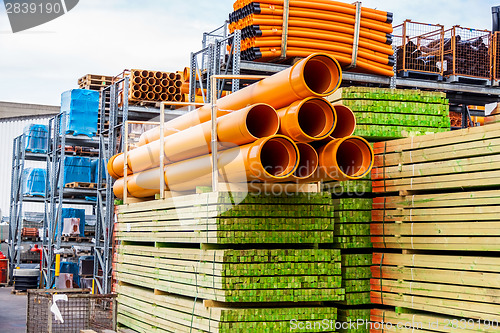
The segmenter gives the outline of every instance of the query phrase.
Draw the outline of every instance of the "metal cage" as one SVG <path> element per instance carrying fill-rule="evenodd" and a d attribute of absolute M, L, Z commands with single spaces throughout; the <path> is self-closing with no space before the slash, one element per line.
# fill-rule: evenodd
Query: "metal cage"
<path fill-rule="evenodd" d="M 457 25 L 445 31 L 444 48 L 444 52 L 445 68 L 444 75 L 449 77 L 456 76 L 463 76 L 475 78 L 487 79 L 491 79 L 491 69 L 492 61 L 491 53 L 492 33 L 487 30 L 480 30 L 461 27 Z"/>
<path fill-rule="evenodd" d="M 70 290 L 28 290 L 28 296 L 27 319 L 27 333 L 70 333 L 79 332 L 84 329 L 101 330 L 109 329 L 113 331 L 116 327 L 116 295 L 90 295 L 88 291 L 75 289 Z M 64 321 L 63 323 L 55 319 L 54 312 L 50 309 L 53 305 L 53 295 L 67 295 L 68 301 L 61 300 L 56 302 L 57 307 Z"/>
<path fill-rule="evenodd" d="M 419 72 L 443 75 L 443 52 L 444 26 L 437 24 L 430 24 L 415 22 L 406 19 L 402 24 L 394 27 L 394 44 L 397 49 L 397 71 L 401 74 L 407 72 Z"/>
<path fill-rule="evenodd" d="M 492 75 L 493 80 L 498 81 L 500 80 L 500 39 L 499 41 L 500 36 L 500 32 L 496 31 L 492 36 L 492 42 L 491 49 L 493 70 Z"/>

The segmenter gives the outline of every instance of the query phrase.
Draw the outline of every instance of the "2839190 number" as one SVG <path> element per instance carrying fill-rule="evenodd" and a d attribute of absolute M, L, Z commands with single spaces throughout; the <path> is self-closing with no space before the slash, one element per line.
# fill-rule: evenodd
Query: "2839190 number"
<path fill-rule="evenodd" d="M 41 3 L 37 4 L 38 3 L 24 3 L 5 3 L 7 14 L 26 14 L 30 13 L 31 14 L 40 13 L 50 14 L 54 13 L 55 14 L 59 14 L 63 10 L 60 3 L 44 3 L 46 4 Z"/>

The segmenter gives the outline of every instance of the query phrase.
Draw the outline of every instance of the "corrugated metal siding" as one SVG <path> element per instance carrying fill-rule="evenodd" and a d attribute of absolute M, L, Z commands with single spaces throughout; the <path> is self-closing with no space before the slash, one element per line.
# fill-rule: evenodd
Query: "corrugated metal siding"
<path fill-rule="evenodd" d="M 0 143 L 0 203 L 1 215 L 5 216 L 9 216 L 11 182 L 12 160 L 12 147 L 14 138 L 22 134 L 25 127 L 30 124 L 42 124 L 47 125 L 51 116 L 39 117 L 27 119 L 10 121 L 0 121 L 0 134 L 1 138 Z M 31 203 L 23 203 L 24 211 L 43 212 L 43 204 Z M 45 162 L 38 162 L 30 161 L 26 163 L 26 167 L 38 167 L 45 168 Z"/>

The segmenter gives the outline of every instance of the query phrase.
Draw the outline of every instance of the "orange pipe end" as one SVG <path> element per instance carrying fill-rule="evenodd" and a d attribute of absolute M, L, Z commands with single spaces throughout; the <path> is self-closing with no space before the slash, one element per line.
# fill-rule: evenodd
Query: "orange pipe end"
<path fill-rule="evenodd" d="M 336 121 L 336 116 L 335 111 L 330 102 L 322 98 L 312 97 L 292 103 L 289 107 L 279 110 L 278 115 L 280 116 L 281 124 L 280 133 L 289 137 L 296 141 L 300 141 L 307 142 L 326 139 L 331 134 L 335 127 Z"/>
<path fill-rule="evenodd" d="M 132 70 L 132 72 L 133 76 L 138 77 L 140 77 L 141 73 L 141 71 L 137 70 Z"/>
<path fill-rule="evenodd" d="M 177 88 L 181 88 L 182 86 L 182 81 L 179 80 L 175 80 L 174 82 L 174 86 Z"/>
<path fill-rule="evenodd" d="M 218 139 L 221 145 L 225 146 L 225 143 L 230 143 L 230 146 L 247 144 L 258 139 L 275 135 L 278 131 L 280 122 L 276 111 L 271 106 L 261 103 L 253 105 L 241 110 L 233 112 L 219 118 L 217 127 L 218 135 Z"/>
<path fill-rule="evenodd" d="M 150 100 L 154 100 L 155 98 L 155 93 L 153 91 L 149 91 L 148 93 L 147 91 L 146 98 L 146 99 Z"/>
<path fill-rule="evenodd" d="M 344 105 L 338 104 L 333 106 L 337 116 L 337 125 L 334 130 L 330 135 L 333 138 L 341 138 L 351 136 L 354 132 L 356 128 L 356 118 L 354 112 L 348 107 Z"/>
<path fill-rule="evenodd" d="M 163 73 L 159 71 L 158 71 L 154 73 L 154 77 L 157 79 L 162 79 L 163 75 Z"/>
<path fill-rule="evenodd" d="M 149 88 L 147 84 L 143 84 L 140 86 L 140 90 L 143 92 L 147 92 L 149 89 Z"/>
<path fill-rule="evenodd" d="M 360 137 L 355 136 L 345 137 L 346 138 L 334 139 L 319 149 L 318 153 L 319 157 L 319 168 L 315 178 L 319 180 L 324 179 L 341 180 L 351 180 L 363 178 L 370 172 L 373 166 L 374 158 L 373 150 L 367 141 Z"/>
<path fill-rule="evenodd" d="M 288 178 L 287 181 L 300 181 L 305 180 L 313 176 L 317 169 L 319 165 L 319 158 L 318 154 L 314 148 L 310 145 L 306 143 L 296 143 L 299 153 L 299 159 L 298 166 L 296 170 L 291 177 Z"/>
<path fill-rule="evenodd" d="M 168 87 L 169 83 L 169 80 L 167 79 L 163 79 L 160 81 L 160 85 L 163 87 Z"/>
<path fill-rule="evenodd" d="M 155 93 L 161 93 L 162 91 L 163 90 L 161 85 L 155 85 L 153 90 L 154 90 Z"/>
<path fill-rule="evenodd" d="M 143 80 L 140 76 L 134 76 L 133 80 L 132 81 L 133 84 L 138 84 L 138 85 L 142 84 Z"/>
<path fill-rule="evenodd" d="M 174 73 L 168 73 L 168 78 L 171 80 L 175 80 L 176 76 L 176 74 Z"/>
<path fill-rule="evenodd" d="M 145 70 L 143 70 L 140 72 L 140 76 L 145 79 L 147 79 L 149 76 L 149 71 Z"/>
<path fill-rule="evenodd" d="M 151 77 L 147 79 L 147 84 L 151 86 L 157 85 L 156 84 L 156 79 L 153 77 Z"/>
<path fill-rule="evenodd" d="M 175 80 L 181 81 L 183 77 L 182 76 L 180 73 L 175 73 Z"/>

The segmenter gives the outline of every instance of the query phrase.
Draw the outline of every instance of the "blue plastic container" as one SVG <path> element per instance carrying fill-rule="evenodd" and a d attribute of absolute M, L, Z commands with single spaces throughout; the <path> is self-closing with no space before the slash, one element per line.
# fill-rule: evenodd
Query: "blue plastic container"
<path fill-rule="evenodd" d="M 64 208 L 62 208 L 62 219 L 61 230 L 62 230 L 65 217 L 66 218 L 79 218 L 80 220 L 79 226 L 80 230 L 80 236 L 83 237 L 85 236 L 84 230 L 85 228 L 85 209 Z M 57 231 L 56 229 L 56 233 L 57 235 Z"/>
<path fill-rule="evenodd" d="M 91 163 L 91 182 L 93 183 L 97 183 L 98 173 L 98 161 L 100 160 L 93 160 Z M 107 170 L 106 168 L 106 164 L 104 160 L 102 160 L 101 170 L 102 174 L 102 180 L 105 180 L 106 178 L 106 174 Z"/>
<path fill-rule="evenodd" d="M 45 193 L 46 169 L 38 168 L 28 168 L 23 170 L 22 179 L 22 190 L 23 196 L 39 196 L 44 197 Z"/>
<path fill-rule="evenodd" d="M 75 182 L 82 182 L 91 183 L 91 162 L 90 158 L 86 157 L 72 156 L 68 156 L 65 158 L 64 169 L 64 184 Z"/>
<path fill-rule="evenodd" d="M 25 149 L 27 152 L 38 153 L 47 153 L 48 145 L 48 126 L 36 124 L 32 124 L 25 127 L 24 129 L 25 143 L 26 141 Z"/>
<path fill-rule="evenodd" d="M 99 98 L 100 93 L 97 91 L 81 89 L 75 89 L 64 92 L 61 96 L 61 111 L 66 119 L 66 123 L 65 132 L 68 134 L 78 135 L 82 134 L 90 137 L 96 135 L 98 122 Z"/>

